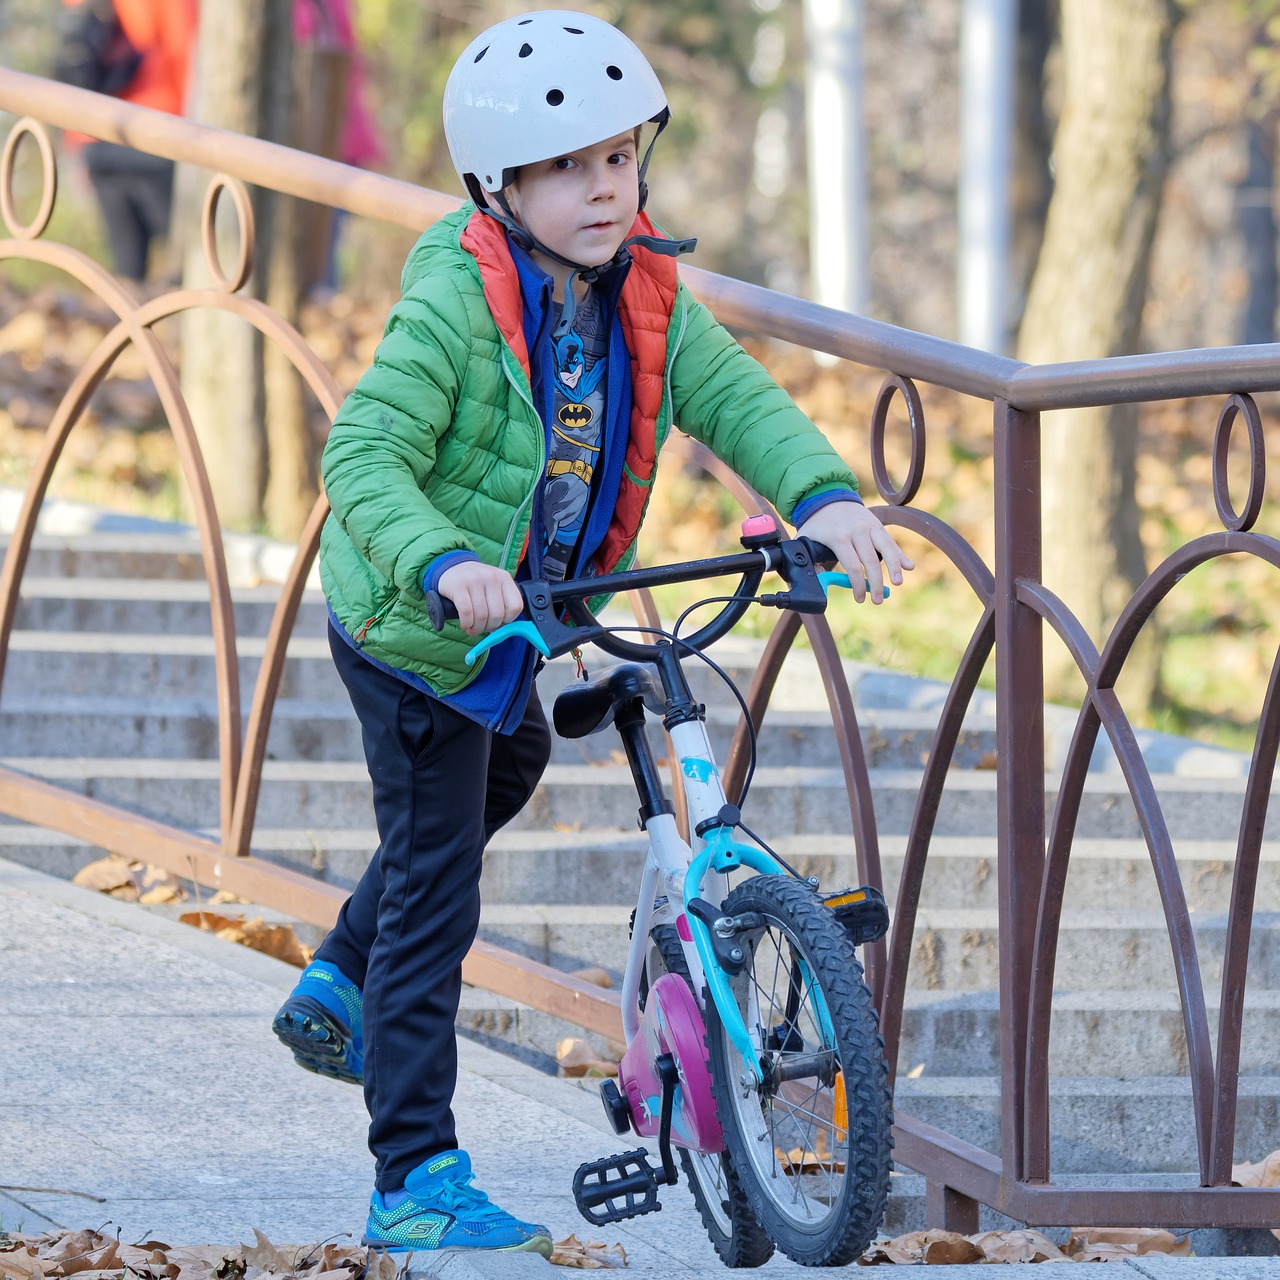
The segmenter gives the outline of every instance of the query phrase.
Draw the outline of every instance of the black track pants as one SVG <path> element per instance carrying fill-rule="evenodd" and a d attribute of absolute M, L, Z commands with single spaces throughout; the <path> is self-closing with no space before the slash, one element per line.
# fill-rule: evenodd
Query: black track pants
<path fill-rule="evenodd" d="M 366 661 L 330 626 L 330 649 L 360 721 L 381 845 L 315 956 L 336 966 L 363 989 L 364 1002 L 365 1096 L 371 1119 L 369 1144 L 377 1163 L 377 1189 L 399 1190 L 407 1174 L 435 1153 L 458 1145 L 451 1105 L 458 1073 L 454 1024 L 460 999 L 461 963 L 473 941 L 479 923 L 479 880 L 485 843 L 526 804 L 547 764 L 551 737 L 535 691 L 516 734 L 498 736 Z"/>

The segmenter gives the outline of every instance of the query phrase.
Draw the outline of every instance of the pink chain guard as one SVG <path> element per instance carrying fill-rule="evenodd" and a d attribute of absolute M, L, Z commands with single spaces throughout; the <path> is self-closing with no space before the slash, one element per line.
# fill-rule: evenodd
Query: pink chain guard
<path fill-rule="evenodd" d="M 638 1031 L 619 1065 L 619 1084 L 628 1102 L 635 1132 L 642 1136 L 657 1137 L 660 1125 L 662 1086 L 654 1064 L 659 1055 L 670 1052 L 678 1067 L 680 1082 L 675 1092 L 671 1129 L 672 1145 L 710 1154 L 724 1150 L 723 1136 L 716 1112 L 706 1057 L 706 1032 L 701 1013 L 684 979 L 669 973 L 658 977 L 650 990 Z"/>

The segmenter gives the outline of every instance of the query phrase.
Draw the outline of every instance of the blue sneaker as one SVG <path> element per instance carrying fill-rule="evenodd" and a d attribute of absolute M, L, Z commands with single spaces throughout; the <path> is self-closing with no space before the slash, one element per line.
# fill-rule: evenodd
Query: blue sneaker
<path fill-rule="evenodd" d="M 274 1018 L 272 1028 L 277 1037 L 293 1051 L 295 1061 L 305 1069 L 340 1080 L 357 1084 L 363 1084 L 362 995 L 360 989 L 331 964 L 315 961 L 306 966 L 296 987 Z"/>
<path fill-rule="evenodd" d="M 492 1203 L 485 1193 L 472 1185 L 473 1176 L 467 1152 L 455 1150 L 438 1154 L 411 1172 L 406 1179 L 404 1192 L 386 1197 L 374 1191 L 363 1244 L 396 1252 L 476 1248 L 493 1250 L 537 1252 L 550 1259 L 553 1244 L 547 1227 L 521 1222 Z"/>

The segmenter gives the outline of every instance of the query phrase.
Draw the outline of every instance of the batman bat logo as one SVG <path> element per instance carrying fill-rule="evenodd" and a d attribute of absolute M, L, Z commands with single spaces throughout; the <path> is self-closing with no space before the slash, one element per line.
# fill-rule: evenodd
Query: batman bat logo
<path fill-rule="evenodd" d="M 558 421 L 567 428 L 580 429 L 589 425 L 594 420 L 594 414 L 589 405 L 582 403 L 566 403 L 559 410 L 557 414 Z"/>

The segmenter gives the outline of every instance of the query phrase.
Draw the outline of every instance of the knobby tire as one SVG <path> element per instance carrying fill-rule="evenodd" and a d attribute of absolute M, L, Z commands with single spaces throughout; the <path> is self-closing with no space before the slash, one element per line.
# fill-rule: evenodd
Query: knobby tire
<path fill-rule="evenodd" d="M 861 965 L 847 933 L 809 886 L 783 875 L 759 875 L 735 887 L 723 905 L 725 915 L 759 912 L 765 925 L 737 936 L 749 955 L 744 970 L 730 984 L 754 1045 L 769 1070 L 765 1085 L 751 1088 L 752 1072 L 727 1035 L 713 1002 L 706 1001 L 712 1085 L 730 1159 L 755 1218 L 784 1254 L 802 1265 L 833 1266 L 849 1264 L 866 1249 L 884 1217 L 891 1168 L 892 1102 L 882 1036 Z"/>

